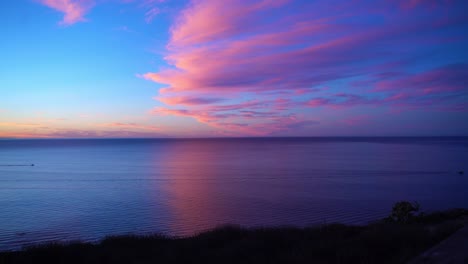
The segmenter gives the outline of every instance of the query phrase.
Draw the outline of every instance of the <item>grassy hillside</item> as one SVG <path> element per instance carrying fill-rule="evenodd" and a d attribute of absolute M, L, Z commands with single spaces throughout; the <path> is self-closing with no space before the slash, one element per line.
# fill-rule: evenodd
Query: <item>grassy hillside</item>
<path fill-rule="evenodd" d="M 403 263 L 445 238 L 462 226 L 462 218 L 468 216 L 468 210 L 454 210 L 410 217 L 404 220 L 389 218 L 364 226 L 350 226 L 338 224 L 330 224 L 321 226 L 302 228 L 287 227 L 247 229 L 235 226 L 220 227 L 191 237 L 181 238 L 174 238 L 161 235 L 109 237 L 96 244 L 78 242 L 66 244 L 49 244 L 28 248 L 21 251 L 0 253 L 0 263 L 168 263 L 317 263 Z"/>

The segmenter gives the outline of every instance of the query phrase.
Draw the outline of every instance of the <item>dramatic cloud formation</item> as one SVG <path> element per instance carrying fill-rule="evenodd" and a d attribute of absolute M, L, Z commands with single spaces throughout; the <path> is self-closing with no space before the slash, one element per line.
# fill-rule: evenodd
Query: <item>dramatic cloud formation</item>
<path fill-rule="evenodd" d="M 464 0 L 144 0 L 31 0 L 26 3 L 21 1 L 0 1 L 0 10 L 8 26 L 3 37 L 1 53 L 4 63 L 0 65 L 0 137 L 144 137 L 167 136 L 189 137 L 236 136 L 407 135 L 465 135 L 468 126 L 468 70 L 468 17 L 466 13 L 468 2 Z M 23 18 L 23 16 L 64 16 L 56 19 L 64 28 L 43 24 L 52 22 Z M 33 69 L 25 79 L 23 69 Z M 82 26 L 75 25 L 90 20 Z"/>
<path fill-rule="evenodd" d="M 93 7 L 95 3 L 94 0 L 39 0 L 39 2 L 47 6 L 65 14 L 60 24 L 65 25 L 70 25 L 79 22 L 86 21 L 85 17 L 84 17 L 87 12 Z"/>
<path fill-rule="evenodd" d="M 156 99 L 168 106 L 155 109 L 152 113 L 193 117 L 198 121 L 212 126 L 242 133 L 265 134 L 284 129 L 293 123 L 315 120 L 309 109 L 328 105 L 335 109 L 364 106 L 397 107 L 401 110 L 428 107 L 437 111 L 467 111 L 466 104 L 459 102 L 456 97 L 467 92 L 468 73 L 466 64 L 450 61 L 429 62 L 423 58 L 436 51 L 443 54 L 447 52 L 443 45 L 466 42 L 462 28 L 466 27 L 468 19 L 460 10 L 464 5 L 462 1 L 326 1 L 258 0 L 234 1 L 193 0 L 180 14 L 171 29 L 171 37 L 167 47 L 168 53 L 165 59 L 173 67 L 142 75 L 148 80 L 167 85 Z"/>

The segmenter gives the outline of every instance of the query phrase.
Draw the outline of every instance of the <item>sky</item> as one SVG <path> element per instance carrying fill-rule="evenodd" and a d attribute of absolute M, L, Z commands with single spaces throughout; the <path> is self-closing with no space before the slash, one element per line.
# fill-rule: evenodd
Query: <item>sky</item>
<path fill-rule="evenodd" d="M 301 136 L 439 136 L 468 135 L 468 1 L 462 0 L 156 0 L 17 0 L 0 2 L 0 18 L 3 24 L 0 41 L 0 138 L 199 137 Z"/>

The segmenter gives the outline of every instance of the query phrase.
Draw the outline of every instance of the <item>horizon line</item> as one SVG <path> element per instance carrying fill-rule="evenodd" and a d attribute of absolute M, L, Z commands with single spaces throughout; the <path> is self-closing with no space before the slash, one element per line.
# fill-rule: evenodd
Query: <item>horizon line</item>
<path fill-rule="evenodd" d="M 230 136 L 214 137 L 60 137 L 40 138 L 42 137 L 34 138 L 18 138 L 0 137 L 0 140 L 106 140 L 104 139 L 113 140 L 127 140 L 131 139 L 148 140 L 156 140 L 167 139 L 171 140 L 184 139 L 275 139 L 273 138 L 279 139 L 284 138 L 282 139 L 300 138 L 304 139 L 309 138 L 468 138 L 468 135 L 387 135 L 367 136 L 357 135 L 359 136 L 347 135 L 345 136 L 236 136 L 228 137 Z"/>

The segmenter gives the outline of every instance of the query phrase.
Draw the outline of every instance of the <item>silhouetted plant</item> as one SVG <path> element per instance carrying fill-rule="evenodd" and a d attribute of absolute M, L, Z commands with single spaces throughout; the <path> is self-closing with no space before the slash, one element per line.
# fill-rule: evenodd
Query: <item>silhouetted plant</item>
<path fill-rule="evenodd" d="M 236 226 L 221 227 L 189 237 L 171 237 L 163 235 L 131 236 L 133 235 L 106 238 L 99 243 L 60 243 L 40 245 L 19 251 L 0 252 L 0 264 L 15 263 L 99 264 L 104 263 L 122 264 L 135 263 L 143 264 L 150 263 L 221 263 L 226 264 L 249 263 L 261 264 L 290 263 L 300 264 L 304 263 L 371 263 L 388 264 L 405 263 L 445 238 L 464 225 L 453 221 L 468 216 L 468 209 L 458 209 L 443 212 L 430 213 L 425 216 L 417 215 L 406 224 L 385 221 L 362 226 L 350 226 L 339 224 L 331 224 L 301 228 L 290 227 L 246 229 Z M 413 208 L 407 215 L 415 212 L 418 205 L 401 203 L 395 205 L 395 211 L 409 211 L 405 208 Z"/>
<path fill-rule="evenodd" d="M 404 223 L 411 219 L 414 215 L 414 213 L 419 211 L 420 207 L 420 205 L 416 202 L 412 203 L 407 201 L 401 201 L 399 202 L 398 202 L 393 206 L 391 215 L 391 219 L 397 222 L 401 222 Z"/>

